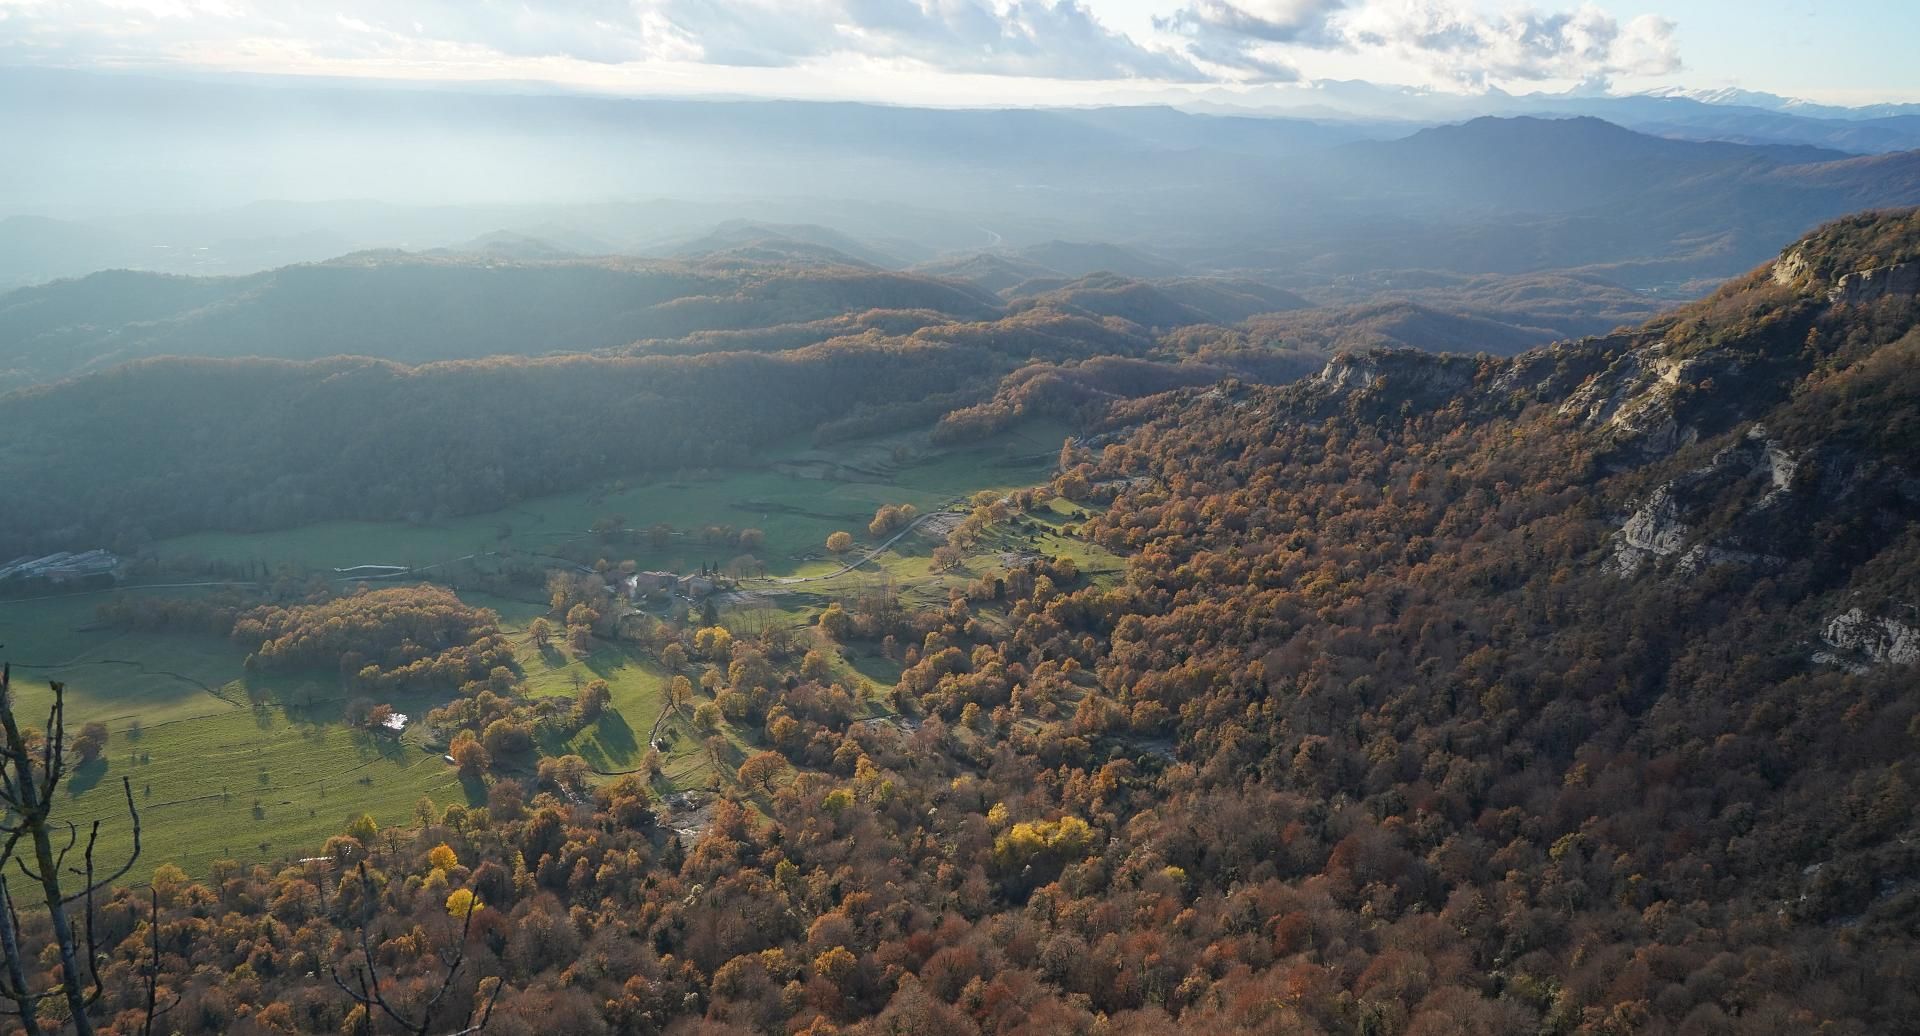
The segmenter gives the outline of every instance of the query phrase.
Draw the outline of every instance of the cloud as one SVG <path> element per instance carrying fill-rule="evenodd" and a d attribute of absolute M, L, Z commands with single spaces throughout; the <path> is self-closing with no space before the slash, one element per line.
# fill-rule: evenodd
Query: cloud
<path fill-rule="evenodd" d="M 407 0 L 0 0 L 0 64 L 178 64 L 460 77 L 540 77 L 605 65 L 607 76 L 660 73 L 674 82 L 718 85 L 755 78 L 724 69 L 776 70 L 767 75 L 911 76 L 916 71 L 1040 80 L 1277 83 L 1302 79 L 1302 61 L 1357 69 L 1366 76 L 1472 87 L 1553 80 L 1602 87 L 1619 76 L 1658 76 L 1681 68 L 1673 22 L 1651 14 L 1624 21 L 1590 0 L 1574 7 L 1543 0 L 1497 13 L 1481 10 L 1479 0 L 1160 0 L 1166 13 L 1150 19 L 1154 31 L 1137 39 L 1108 26 L 1092 12 L 1096 0 Z"/>
<path fill-rule="evenodd" d="M 1139 79 L 1199 82 L 1207 77 L 1180 53 L 1147 47 L 1101 23 L 1082 0 L 417 0 L 404 4 L 378 0 L 0 0 L 0 57 L 27 55 L 165 60 L 186 53 L 202 55 L 221 44 L 249 43 L 333 58 L 437 58 L 476 51 L 512 58 L 556 58 L 604 64 L 687 61 L 720 66 L 781 68 L 841 57 L 911 62 L 941 72 L 1078 80 Z"/>
<path fill-rule="evenodd" d="M 1201 36 L 1234 40 L 1250 40 L 1276 43 L 1321 42 L 1329 39 L 1327 32 L 1330 16 L 1346 7 L 1346 0 L 1195 0 L 1172 15 L 1156 20 L 1162 27 Z"/>
<path fill-rule="evenodd" d="M 1188 57 L 1242 81 L 1272 81 L 1297 78 L 1285 56 L 1290 51 L 1344 51 L 1412 65 L 1434 78 L 1479 88 L 1494 82 L 1569 80 L 1596 83 L 1621 75 L 1661 75 L 1681 68 L 1672 21 L 1648 14 L 1623 23 L 1591 2 L 1567 11 L 1518 6 L 1503 13 L 1484 13 L 1465 0 L 1188 0 L 1184 6 L 1154 24 L 1183 38 Z"/>
<path fill-rule="evenodd" d="M 1620 75 L 1657 75 L 1677 71 L 1681 66 L 1672 22 L 1654 15 L 1641 16 L 1624 23 L 1591 2 L 1569 11 L 1550 12 L 1524 7 L 1501 14 L 1481 14 L 1453 0 L 1395 0 L 1368 4 L 1342 27 L 1354 45 L 1385 49 L 1446 79 L 1478 87 L 1494 81 L 1578 80 L 1592 82 Z"/>
<path fill-rule="evenodd" d="M 1301 44 L 1320 47 L 1341 45 L 1331 28 L 1330 17 L 1345 7 L 1347 0 L 1194 0 L 1169 16 L 1155 18 L 1156 28 L 1186 37 L 1188 54 L 1199 62 L 1229 70 L 1237 78 L 1253 82 L 1282 82 L 1300 79 L 1297 68 L 1271 55 L 1272 44 Z"/>
<path fill-rule="evenodd" d="M 730 65 L 784 65 L 841 54 L 882 59 L 903 59 L 945 72 L 1082 80 L 1145 78 L 1193 82 L 1205 78 L 1191 62 L 1176 53 L 1152 50 L 1103 25 L 1080 0 L 1016 0 L 998 5 L 989 0 L 816 0 L 812 3 L 739 0 L 664 0 L 664 14 L 679 32 L 699 45 L 704 61 Z"/>

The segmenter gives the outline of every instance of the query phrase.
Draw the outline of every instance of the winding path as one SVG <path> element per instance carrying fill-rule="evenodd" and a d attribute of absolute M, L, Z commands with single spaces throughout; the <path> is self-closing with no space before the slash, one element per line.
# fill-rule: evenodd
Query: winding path
<path fill-rule="evenodd" d="M 785 586 L 830 580 L 854 571 L 885 553 L 897 542 L 918 529 L 922 525 L 940 515 L 945 514 L 956 504 L 965 501 L 968 497 L 956 497 L 921 515 L 887 540 L 877 546 L 860 558 L 844 565 L 839 569 L 826 574 L 803 577 L 772 577 L 767 581 L 774 585 Z"/>

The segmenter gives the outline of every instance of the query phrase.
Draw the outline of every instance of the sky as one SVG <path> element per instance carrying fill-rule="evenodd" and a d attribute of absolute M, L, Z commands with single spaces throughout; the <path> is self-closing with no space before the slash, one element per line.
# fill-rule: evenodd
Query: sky
<path fill-rule="evenodd" d="M 1356 79 L 1452 92 L 1742 88 L 1836 104 L 1920 101 L 1920 64 L 1909 57 L 1911 41 L 1920 38 L 1920 0 L 1851 0 L 1847 5 L 1799 0 L 1583 0 L 1577 3 L 1517 0 L 0 0 L 0 65 L 310 75 L 422 80 L 539 82 L 618 93 L 781 96 L 950 104 L 1052 104 L 1241 95 L 1262 103 L 1306 96 L 1315 81 Z"/>

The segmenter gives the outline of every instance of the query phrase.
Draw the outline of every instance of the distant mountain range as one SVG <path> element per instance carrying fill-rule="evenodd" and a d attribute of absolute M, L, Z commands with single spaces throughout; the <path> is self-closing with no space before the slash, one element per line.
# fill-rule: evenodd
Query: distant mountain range
<path fill-rule="evenodd" d="M 1857 107 L 1841 107 L 1735 88 L 1697 90 L 1674 88 L 1627 95 L 1613 95 L 1581 90 L 1559 93 L 1510 94 L 1494 88 L 1479 94 L 1465 94 L 1355 81 L 1324 80 L 1304 86 L 1274 87 L 1242 93 L 1209 90 L 1198 97 L 1166 94 L 1166 101 L 1191 111 L 1242 116 L 1256 112 L 1278 117 L 1394 122 L 1410 126 L 1460 121 L 1481 116 L 1593 116 L 1646 132 L 1688 139 L 1810 144 L 1867 153 L 1920 148 L 1920 104 L 1882 104 Z"/>
<path fill-rule="evenodd" d="M 1768 109 L 1813 118 L 1856 120 L 1869 120 L 1920 114 L 1920 103 L 1875 104 L 1853 107 L 1830 105 L 1766 92 L 1725 87 L 1710 89 L 1671 88 L 1648 91 L 1639 96 L 1682 98 L 1713 105 Z"/>
<path fill-rule="evenodd" d="M 1419 94 L 1362 84 L 1315 84 L 1318 118 L 1199 114 L 1167 108 L 954 110 L 782 101 L 696 101 L 295 85 L 248 93 L 229 85 L 47 72 L 0 71 L 0 137 L 41 141 L 35 163 L 0 163 L 0 195 L 17 215 L 0 217 L 0 289 L 117 267 L 192 274 L 244 274 L 380 247 L 530 261 L 615 255 L 921 270 L 969 281 L 997 294 L 1034 280 L 1032 295 L 1099 272 L 1149 279 L 1197 275 L 1244 277 L 1309 295 L 1334 279 L 1409 270 L 1512 275 L 1575 271 L 1675 299 L 1748 269 L 1815 225 L 1852 210 L 1920 203 L 1920 149 L 1920 113 L 1814 119 L 1785 100 L 1771 109 L 1687 98 Z M 121 211 L 74 207 L 73 197 L 114 197 Z M 426 131 L 444 146 L 417 147 Z M 287 201 L 247 200 L 269 190 Z M 1363 115 L 1392 110 L 1400 122 Z"/>

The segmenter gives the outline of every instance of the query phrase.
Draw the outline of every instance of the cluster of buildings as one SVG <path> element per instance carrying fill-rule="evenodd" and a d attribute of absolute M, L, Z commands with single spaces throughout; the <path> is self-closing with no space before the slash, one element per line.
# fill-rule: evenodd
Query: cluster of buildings
<path fill-rule="evenodd" d="M 648 571 L 636 573 L 625 578 L 623 585 L 628 600 L 633 602 L 661 596 L 677 596 L 695 600 L 703 599 L 721 587 L 718 577 L 711 575 L 681 575 L 671 572 Z"/>
<path fill-rule="evenodd" d="M 22 557 L 0 566 L 0 581 L 43 579 L 57 584 L 94 577 L 117 575 L 121 560 L 111 552 L 100 548 L 82 553 L 60 552 L 36 558 Z"/>

